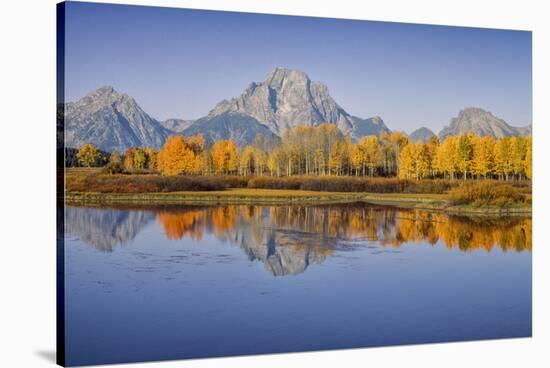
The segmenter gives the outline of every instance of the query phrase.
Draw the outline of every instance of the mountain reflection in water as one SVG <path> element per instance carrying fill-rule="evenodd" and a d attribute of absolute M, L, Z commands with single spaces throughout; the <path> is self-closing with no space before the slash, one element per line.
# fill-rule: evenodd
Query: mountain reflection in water
<path fill-rule="evenodd" d="M 505 251 L 531 251 L 532 218 L 505 218 L 493 219 L 452 216 L 418 210 L 406 210 L 362 204 L 340 204 L 319 206 L 256 206 L 252 205 L 204 207 L 190 206 L 111 208 L 67 207 L 65 211 L 65 232 L 77 236 L 84 242 L 101 251 L 112 252 L 116 246 L 129 244 L 144 227 L 155 220 L 162 225 L 166 238 L 173 240 L 185 238 L 200 241 L 206 235 L 213 235 L 220 240 L 240 247 L 251 260 L 260 260 L 269 272 L 275 275 L 294 275 L 303 272 L 310 264 L 321 263 L 336 250 L 349 250 L 359 246 L 367 246 L 372 242 L 385 247 L 398 247 L 407 243 L 430 245 L 437 244 L 467 252 L 477 249 L 483 249 L 489 252 L 497 246 Z"/>

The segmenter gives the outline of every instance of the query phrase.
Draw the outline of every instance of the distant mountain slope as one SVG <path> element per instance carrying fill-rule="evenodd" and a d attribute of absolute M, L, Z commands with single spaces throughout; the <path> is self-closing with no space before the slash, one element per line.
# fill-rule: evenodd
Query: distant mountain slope
<path fill-rule="evenodd" d="M 377 116 L 371 118 L 363 119 L 353 116 L 352 119 L 353 123 L 353 127 L 352 136 L 358 138 L 364 136 L 374 135 L 378 136 L 384 132 L 390 133 L 391 131 L 387 127 L 381 118 Z"/>
<path fill-rule="evenodd" d="M 131 146 L 148 146 L 159 148 L 171 132 L 142 110 L 132 97 L 116 92 L 111 86 L 105 86 L 87 95 L 77 102 L 73 102 L 65 104 L 65 143 L 67 147 L 78 148 L 86 143 L 91 143 L 103 150 L 108 151 L 114 149 L 122 151 Z"/>
<path fill-rule="evenodd" d="M 183 131 L 191 125 L 192 125 L 195 120 L 190 120 L 171 118 L 173 119 L 168 119 L 160 122 L 160 124 L 166 128 L 167 129 L 174 132 L 181 132 Z"/>
<path fill-rule="evenodd" d="M 227 112 L 213 116 L 209 115 L 203 118 L 198 119 L 189 127 L 185 129 L 182 133 L 187 136 L 201 133 L 204 137 L 208 145 L 217 140 L 224 139 L 233 139 L 238 146 L 244 146 L 253 142 L 257 134 L 261 134 L 267 139 L 277 139 L 278 137 L 265 126 L 252 117 L 244 114 L 233 112 Z"/>
<path fill-rule="evenodd" d="M 281 136 L 288 130 L 302 124 L 315 126 L 321 123 L 333 123 L 345 134 L 357 135 L 357 132 L 369 132 L 369 134 L 378 134 L 382 131 L 388 130 L 380 118 L 364 119 L 353 117 L 340 107 L 330 95 L 327 86 L 322 83 L 311 81 L 307 75 L 301 71 L 282 68 L 276 68 L 267 75 L 264 82 L 258 83 L 254 82 L 239 96 L 230 100 L 224 100 L 216 105 L 207 116 L 212 117 L 229 112 L 234 112 L 252 117 L 269 128 L 274 134 Z"/>
<path fill-rule="evenodd" d="M 409 135 L 409 139 L 414 142 L 421 142 L 425 143 L 429 141 L 431 137 L 435 136 L 435 133 L 431 130 L 425 127 L 420 127 L 422 128 L 417 129 L 414 131 Z"/>
<path fill-rule="evenodd" d="M 460 111 L 457 117 L 451 119 L 451 123 L 442 130 L 439 134 L 439 138 L 442 139 L 450 135 L 458 135 L 470 132 L 483 136 L 488 135 L 498 138 L 522 135 L 531 130 L 527 127 L 519 128 L 511 126 L 501 119 L 489 112 L 480 108 L 469 107 Z"/>
<path fill-rule="evenodd" d="M 527 136 L 532 135 L 532 125 L 526 125 L 528 126 L 517 127 L 516 130 L 517 130 L 519 135 L 522 136 Z"/>

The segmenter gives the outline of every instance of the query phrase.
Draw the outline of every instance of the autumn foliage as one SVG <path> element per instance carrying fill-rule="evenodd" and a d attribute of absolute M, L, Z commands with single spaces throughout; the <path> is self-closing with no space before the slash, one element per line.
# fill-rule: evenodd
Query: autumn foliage
<path fill-rule="evenodd" d="M 532 178 L 532 137 L 505 137 L 496 140 L 490 136 L 479 136 L 472 133 L 459 136 L 450 136 L 440 143 L 438 139 L 434 137 L 427 143 L 407 143 L 400 154 L 399 177 L 417 179 L 442 177 L 452 179 L 460 178 L 465 179 L 483 179 L 492 178 L 503 180 Z"/>
<path fill-rule="evenodd" d="M 96 147 L 91 144 L 85 144 L 80 148 L 76 154 L 76 156 L 80 164 L 83 166 L 89 167 L 96 166 L 101 156 L 100 151 Z"/>
<path fill-rule="evenodd" d="M 213 168 L 216 174 L 236 174 L 239 163 L 238 151 L 235 143 L 231 140 L 219 140 L 213 144 L 211 152 Z"/>
<path fill-rule="evenodd" d="M 149 148 L 130 147 L 122 157 L 124 170 L 129 173 L 158 172 L 165 176 L 188 175 L 227 175 L 285 177 L 305 176 L 310 177 L 396 177 L 407 180 L 432 179 L 472 179 L 523 180 L 532 178 L 532 137 L 507 137 L 496 139 L 490 136 L 479 136 L 471 133 L 458 136 L 450 136 L 441 141 L 435 136 L 425 143 L 411 142 L 405 134 L 399 132 L 383 133 L 379 136 L 363 136 L 356 142 L 342 134 L 334 124 L 321 124 L 317 126 L 301 125 L 287 131 L 280 140 L 267 140 L 259 134 L 249 146 L 239 148 L 232 139 L 213 141 L 208 148 L 202 134 L 186 137 L 179 135 L 169 137 L 160 151 Z M 85 145 L 76 154 L 83 166 L 93 166 L 97 162 L 98 152 L 92 145 Z M 116 160 L 111 160 L 110 167 L 118 168 L 120 164 L 111 163 L 122 158 L 114 151 Z"/>
<path fill-rule="evenodd" d="M 201 136 L 195 136 L 191 137 L 186 141 L 183 136 L 170 136 L 157 156 L 157 165 L 160 172 L 165 175 L 198 174 L 201 169 L 201 164 L 202 160 L 201 153 L 204 148 L 204 141 Z"/>

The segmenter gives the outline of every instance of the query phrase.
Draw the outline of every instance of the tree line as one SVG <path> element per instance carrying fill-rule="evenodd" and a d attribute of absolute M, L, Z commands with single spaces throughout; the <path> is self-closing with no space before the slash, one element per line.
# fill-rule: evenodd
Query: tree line
<path fill-rule="evenodd" d="M 170 136 L 160 150 L 147 147 L 131 147 L 121 154 L 113 150 L 105 169 L 113 173 L 140 170 L 154 170 L 164 175 L 232 175 L 255 176 L 323 176 L 327 175 L 344 176 L 397 177 L 407 179 L 441 178 L 456 179 L 468 179 L 497 178 L 503 180 L 532 178 L 532 137 L 508 137 L 496 139 L 490 136 L 481 136 L 470 133 L 458 136 L 450 136 L 441 141 L 435 136 L 425 143 L 413 142 L 402 132 L 383 133 L 379 136 L 363 136 L 355 143 L 349 137 L 345 137 L 334 124 L 321 124 L 317 126 L 299 126 L 286 132 L 280 140 L 268 140 L 258 134 L 252 144 L 240 149 L 233 140 L 219 140 L 207 147 L 201 134 L 185 137 L 180 135 Z M 91 144 L 85 144 L 76 154 L 82 166 L 98 166 L 100 151 Z"/>
<path fill-rule="evenodd" d="M 458 136 L 449 136 L 441 142 L 434 136 L 426 143 L 408 143 L 403 149 L 400 155 L 400 164 L 399 177 L 404 178 L 413 178 L 417 179 L 442 177 L 453 179 L 458 178 L 473 179 L 493 178 L 503 180 L 516 179 L 520 180 L 532 178 L 532 137 L 504 137 L 496 140 L 491 136 L 481 136 L 470 133 Z"/>

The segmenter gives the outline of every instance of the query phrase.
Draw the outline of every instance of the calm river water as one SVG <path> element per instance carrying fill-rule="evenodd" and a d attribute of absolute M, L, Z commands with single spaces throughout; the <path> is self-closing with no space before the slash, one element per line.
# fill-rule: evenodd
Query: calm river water
<path fill-rule="evenodd" d="M 517 218 L 493 220 L 447 216 L 415 210 L 400 210 L 363 204 L 348 205 L 306 206 L 139 207 L 103 208 L 67 207 L 65 211 L 65 258 L 66 342 L 67 364 L 75 365 L 254 354 L 531 336 L 531 218 Z"/>

